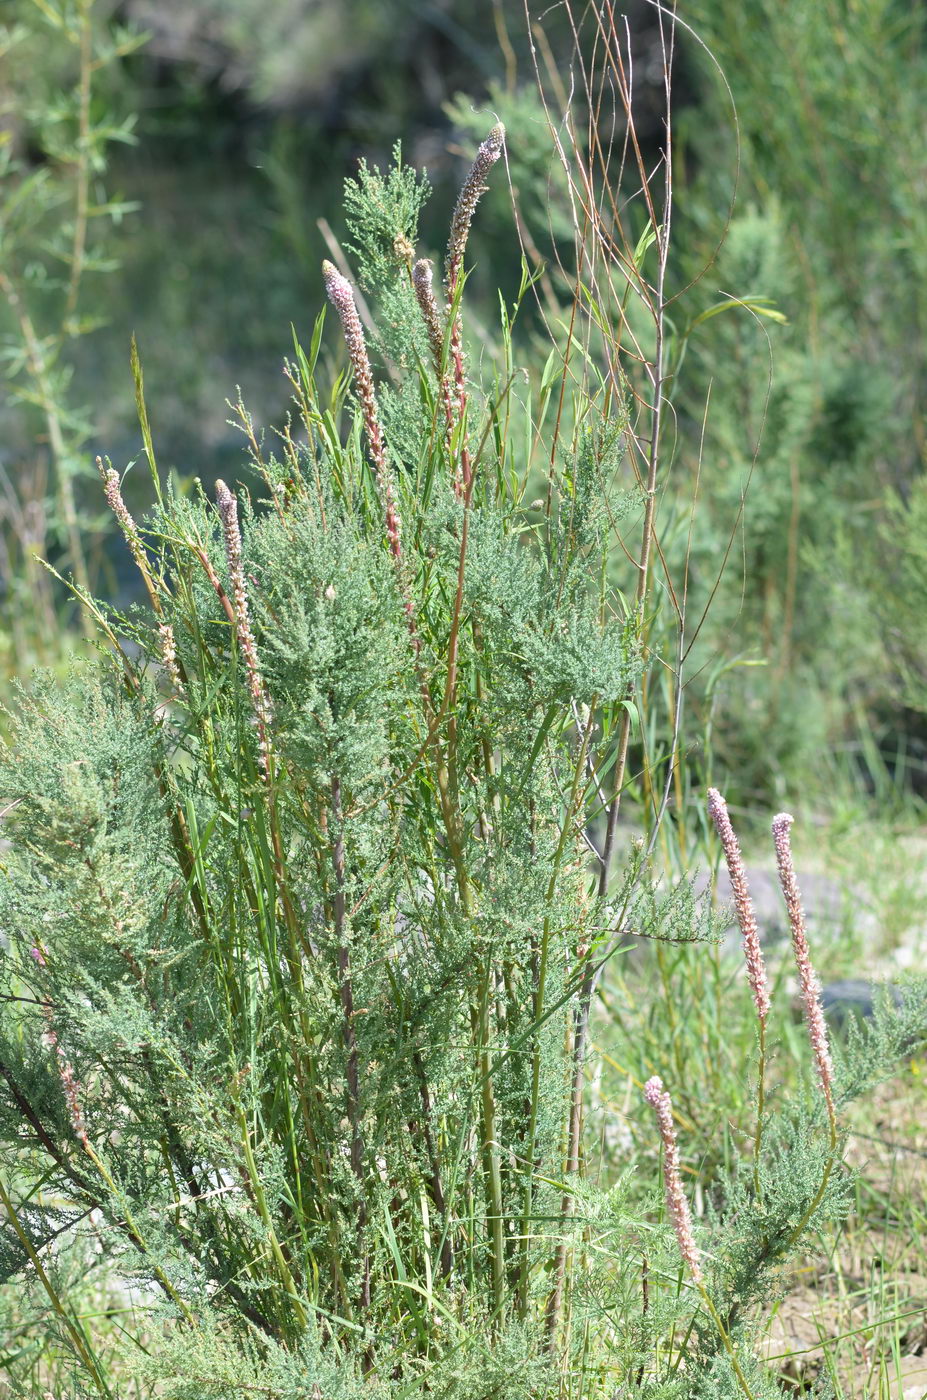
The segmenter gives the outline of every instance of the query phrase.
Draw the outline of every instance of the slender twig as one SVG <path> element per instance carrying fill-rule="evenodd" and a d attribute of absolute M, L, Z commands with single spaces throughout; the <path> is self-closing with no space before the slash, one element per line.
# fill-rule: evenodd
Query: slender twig
<path fill-rule="evenodd" d="M 540 1032 L 548 1013 L 545 1006 L 553 920 L 551 911 L 565 853 L 581 803 L 588 748 L 595 719 L 595 704 L 593 704 L 578 747 L 571 788 L 545 894 L 546 912 L 537 955 L 537 972 L 533 1005 L 531 1087 L 525 1143 L 526 1173 L 521 1223 L 523 1244 L 519 1283 L 519 1308 L 522 1316 L 527 1312 L 530 1258 L 529 1244 L 533 1205 L 535 1160 L 540 1099 L 541 1051 Z M 552 1346 L 559 1324 L 559 1312 L 562 1299 L 562 1284 L 555 1275 L 554 1296 L 547 1309 L 547 1345 Z M 570 1114 L 572 1123 L 573 1096 L 570 1097 Z M 572 1137 L 568 1155 L 573 1156 Z"/>
<path fill-rule="evenodd" d="M 70 272 L 67 299 L 65 305 L 65 317 L 70 317 L 76 310 L 85 260 L 88 219 L 88 203 L 90 176 L 90 113 L 92 58 L 92 12 L 94 0 L 78 0 L 80 73 L 78 103 L 78 123 L 76 175 L 75 213 Z"/>
<path fill-rule="evenodd" d="M 81 535 L 71 471 L 71 458 L 67 447 L 60 406 L 55 394 L 45 350 L 34 326 L 28 310 L 13 282 L 4 270 L 0 268 L 0 289 L 18 322 L 29 370 L 35 385 L 38 402 L 44 415 L 51 457 L 55 470 L 55 484 L 67 536 L 69 558 L 77 587 L 84 594 L 90 594 L 89 575 Z M 93 634 L 89 621 L 82 613 L 84 627 L 88 637 Z"/>
<path fill-rule="evenodd" d="M 255 640 L 251 626 L 236 500 L 224 482 L 220 480 L 216 482 L 216 497 L 225 540 L 226 555 L 232 589 L 234 620 L 238 643 L 248 676 L 248 687 L 258 732 L 259 762 L 263 778 L 269 782 L 271 778 L 271 727 L 273 720 L 273 710 L 260 668 Z"/>
<path fill-rule="evenodd" d="M 6 1211 L 10 1224 L 31 1264 L 56 1313 L 70 1336 L 76 1350 L 101 1395 L 112 1400 L 112 1393 L 99 1366 L 79 1319 L 72 1316 L 65 1308 L 57 1291 L 44 1267 L 39 1254 L 20 1222 L 14 1205 L 0 1176 L 0 1202 Z"/>
<path fill-rule="evenodd" d="M 335 937 L 340 985 L 339 989 L 344 1021 L 343 1033 L 347 1056 L 346 1081 L 349 1125 L 351 1132 L 350 1158 L 352 1170 L 357 1180 L 359 1196 L 357 1217 L 359 1240 L 363 1242 L 367 1219 L 365 1173 L 364 1164 L 365 1154 L 361 1123 L 359 1059 L 355 1022 L 354 996 L 346 911 L 344 824 L 340 777 L 332 775 L 330 787 L 332 814 L 332 862 L 335 880 L 333 904 Z M 361 1294 L 361 1306 L 369 1310 L 371 1298 L 371 1270 L 369 1253 L 365 1248 Z"/>
<path fill-rule="evenodd" d="M 673 19 L 668 43 L 663 32 L 661 11 L 661 38 L 663 45 L 664 83 L 666 91 L 665 144 L 663 152 L 664 194 L 662 213 L 659 221 L 651 200 L 650 183 L 641 158 L 639 165 L 658 255 L 658 263 L 652 298 L 648 297 L 654 324 L 654 351 L 652 360 L 645 366 L 651 389 L 649 442 L 646 447 L 646 473 L 643 485 L 645 500 L 641 544 L 636 566 L 635 610 L 639 626 L 643 629 L 649 585 L 666 384 L 664 361 L 666 348 L 665 307 L 673 196 L 672 163 L 672 119 L 670 97 L 672 67 Z M 598 889 L 601 898 L 607 894 L 631 732 L 631 695 L 622 706 L 612 789 L 613 795 L 608 808 Z M 629 135 L 636 146 L 637 139 L 631 112 L 631 85 L 621 70 L 619 91 L 628 113 Z M 614 59 L 620 63 L 620 50 L 615 50 Z"/>

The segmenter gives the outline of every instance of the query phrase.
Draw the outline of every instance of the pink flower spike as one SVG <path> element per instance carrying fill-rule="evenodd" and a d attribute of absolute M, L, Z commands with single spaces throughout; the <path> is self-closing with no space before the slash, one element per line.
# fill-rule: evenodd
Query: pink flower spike
<path fill-rule="evenodd" d="M 329 260 L 322 263 L 323 277 L 328 297 L 339 316 L 354 374 L 356 390 L 360 401 L 370 454 L 385 516 L 386 531 L 390 549 L 397 562 L 401 556 L 401 522 L 396 505 L 378 411 L 375 387 L 363 330 L 351 284 Z"/>
<path fill-rule="evenodd" d="M 773 819 L 772 830 L 776 852 L 779 878 L 787 909 L 806 1023 L 822 1089 L 831 1117 L 833 1113 L 833 1070 L 826 1025 L 820 999 L 821 986 L 811 962 L 800 893 L 794 869 L 790 840 L 790 829 L 794 819 L 789 813 L 780 813 Z"/>
<path fill-rule="evenodd" d="M 90 1150 L 89 1136 L 82 1109 L 80 1089 L 74 1070 L 59 1042 L 50 1008 L 46 1003 L 44 1010 L 46 1028 L 42 1036 L 43 1045 L 55 1055 L 59 1077 L 65 1096 L 73 1130 L 85 1149 Z"/>
<path fill-rule="evenodd" d="M 443 355 L 444 335 L 439 307 L 433 288 L 433 264 L 427 259 L 422 258 L 415 262 L 412 271 L 412 280 L 415 293 L 423 318 L 436 371 L 440 375 Z"/>
<path fill-rule="evenodd" d="M 457 396 L 456 415 L 459 420 L 464 421 L 467 403 L 467 394 L 460 308 L 455 315 L 453 308 L 472 221 L 479 199 L 487 187 L 482 183 L 504 150 L 505 127 L 498 123 L 479 147 L 474 161 L 462 187 L 453 213 L 445 266 L 448 315 L 452 317 L 450 339 L 450 359 Z M 458 459 L 454 464 L 453 486 L 458 497 L 467 493 L 472 479 L 470 455 L 466 435 L 462 434 Z"/>
<path fill-rule="evenodd" d="M 731 823 L 725 799 L 717 789 L 711 787 L 708 791 L 708 812 L 715 825 L 724 852 L 734 897 L 735 910 L 742 936 L 747 974 L 760 1022 L 764 1024 L 770 1009 L 768 982 L 759 933 L 740 847 Z"/>
<path fill-rule="evenodd" d="M 702 1277 L 699 1252 L 694 1241 L 689 1207 L 681 1181 L 678 1150 L 673 1122 L 671 1097 L 663 1088 L 662 1080 L 655 1075 L 645 1084 L 644 1097 L 655 1111 L 664 1151 L 664 1176 L 667 1210 L 673 1224 L 680 1252 L 696 1283 L 701 1285 Z"/>
<path fill-rule="evenodd" d="M 499 159 L 504 149 L 505 129 L 501 123 L 493 127 L 485 141 L 479 147 L 475 159 L 462 186 L 453 214 L 446 260 L 446 276 L 449 305 L 453 302 L 456 286 L 473 217 L 480 198 L 486 188 L 484 181 L 492 167 Z"/>

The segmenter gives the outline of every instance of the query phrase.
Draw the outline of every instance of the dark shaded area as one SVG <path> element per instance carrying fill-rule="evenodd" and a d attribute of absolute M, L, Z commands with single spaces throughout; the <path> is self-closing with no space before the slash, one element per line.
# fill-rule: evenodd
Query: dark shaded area
<path fill-rule="evenodd" d="M 535 85 L 526 17 L 520 6 L 392 3 L 384 7 L 355 0 L 342 6 L 282 3 L 269 9 L 284 16 L 297 49 L 310 46 L 313 32 L 336 31 L 324 58 L 274 84 L 276 24 L 253 34 L 231 22 L 238 10 L 244 27 L 250 4 L 206 3 L 194 10 L 173 0 L 127 0 L 115 17 L 149 30 L 149 41 L 122 66 L 125 97 L 139 112 L 139 145 L 113 154 L 113 185 L 142 207 L 121 241 L 122 270 L 107 282 L 107 327 L 79 347 L 75 388 L 94 407 L 98 448 L 123 463 L 136 453 L 138 440 L 127 357 L 131 334 L 139 339 L 160 459 L 185 474 L 234 475 L 242 459 L 240 435 L 228 425 L 225 401 L 239 386 L 260 427 L 282 420 L 290 395 L 279 366 L 291 347 L 290 323 L 305 337 L 322 303 L 319 263 L 330 253 L 318 223 L 324 219 L 340 239 L 342 186 L 363 159 L 384 166 L 400 140 L 405 161 L 427 170 L 435 191 L 422 228 L 422 245 L 439 258 L 446 239 L 446 221 L 474 143 L 458 133 L 447 105 L 461 98 L 494 122 L 493 95 Z M 485 211 L 474 244 L 477 266 L 467 295 L 494 315 L 496 287 L 513 296 L 520 276 L 520 254 L 506 190 L 499 189 Z M 663 80 L 655 10 L 636 0 L 628 13 L 640 139 L 656 159 L 662 130 Z M 573 41 L 567 16 L 555 11 L 544 17 L 547 63 L 566 69 Z M 687 98 L 683 59 L 674 85 L 677 105 Z"/>

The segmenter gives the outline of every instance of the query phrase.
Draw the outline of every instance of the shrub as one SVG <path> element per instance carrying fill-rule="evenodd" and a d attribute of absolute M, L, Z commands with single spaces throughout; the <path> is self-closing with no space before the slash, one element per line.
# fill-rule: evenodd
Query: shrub
<path fill-rule="evenodd" d="M 650 1069 L 645 1096 L 658 1112 L 671 1231 L 658 1230 L 631 1205 L 627 1179 L 594 1185 L 584 1135 L 589 1017 L 602 968 L 631 935 L 689 943 L 716 931 L 688 881 L 663 890 L 650 865 L 678 762 L 678 724 L 648 755 L 647 842 L 630 847 L 617 822 L 651 650 L 671 181 L 638 168 L 650 229 L 632 230 L 593 225 L 570 331 L 557 331 L 544 369 L 519 382 L 509 334 L 520 305 L 504 306 L 498 372 L 476 385 L 461 313 L 468 235 L 482 189 L 504 153 L 501 127 L 482 143 L 453 213 L 441 303 L 414 240 L 425 186 L 398 162 L 386 176 L 365 168 L 348 193 L 353 243 L 377 309 L 376 352 L 394 373 L 388 393 L 376 380 L 353 285 L 332 263 L 322 270 L 351 366 L 327 394 L 318 385 L 323 319 L 287 367 L 298 413 L 271 455 L 238 404 L 263 496 L 162 488 L 143 403 L 142 429 L 157 504 L 141 527 L 126 510 L 119 473 L 101 461 L 104 491 L 148 592 L 149 607 L 122 618 L 78 589 L 108 648 L 100 664 L 23 692 L 1 767 L 10 849 L 0 899 L 3 994 L 0 1076 L 4 1271 L 27 1276 L 37 1311 L 73 1362 L 70 1383 L 115 1396 L 120 1376 L 74 1303 L 51 1244 L 96 1218 L 107 1272 L 131 1286 L 142 1319 L 123 1348 L 130 1377 L 173 1397 L 602 1397 L 633 1386 L 642 1396 L 772 1395 L 776 1388 L 750 1353 L 751 1307 L 773 1287 L 775 1268 L 845 1196 L 836 1110 L 842 1090 L 824 1038 L 787 846 L 788 817 L 777 819 L 777 841 L 821 1089 L 773 1114 L 764 1109 L 767 1002 L 759 946 L 742 887 L 735 885 L 760 1027 L 759 1112 L 747 1149 L 718 1181 L 696 1239 L 682 1180 L 670 1098 Z M 884 1017 L 851 1064 L 869 1066 L 909 1045 L 922 1000 Z M 638 534 L 621 591 L 609 556 L 622 517 Z M 652 353 L 641 362 L 641 313 L 624 314 L 631 291 L 650 317 Z M 717 793 L 711 803 L 733 870 L 738 852 Z M 570 188 L 591 173 L 575 146 Z"/>

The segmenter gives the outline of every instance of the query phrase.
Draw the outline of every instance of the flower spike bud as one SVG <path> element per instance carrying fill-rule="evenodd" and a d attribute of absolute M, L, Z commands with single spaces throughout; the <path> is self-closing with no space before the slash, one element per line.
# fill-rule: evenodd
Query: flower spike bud
<path fill-rule="evenodd" d="M 486 187 L 483 182 L 489 171 L 502 154 L 505 134 L 503 125 L 499 124 L 493 128 L 486 140 L 479 147 L 474 161 L 461 189 L 452 217 L 445 269 L 448 314 L 452 317 L 450 332 L 450 358 L 456 395 L 456 407 L 450 410 L 463 425 L 466 416 L 467 394 L 460 308 L 454 314 L 454 304 L 471 224 L 479 199 Z M 467 495 L 472 481 L 470 454 L 465 432 L 462 432 L 456 461 L 453 466 L 453 486 L 458 496 Z M 449 417 L 448 424 L 450 438 L 451 421 Z"/>
<path fill-rule="evenodd" d="M 422 258 L 415 262 L 412 272 L 412 280 L 415 293 L 422 315 L 428 337 L 436 372 L 440 377 L 444 342 L 444 337 L 438 304 L 433 288 L 433 263 L 428 259 Z"/>
<path fill-rule="evenodd" d="M 452 449 L 455 418 L 455 410 L 450 377 L 444 362 L 444 332 L 441 313 L 433 288 L 433 267 L 431 261 L 423 258 L 416 262 L 412 271 L 413 287 L 422 315 L 432 355 L 433 364 L 439 384 L 445 419 L 445 435 L 449 455 Z M 457 462 L 456 484 L 460 492 L 460 463 Z M 459 352 L 459 340 L 455 339 L 452 353 L 455 358 Z"/>
<path fill-rule="evenodd" d="M 128 509 L 123 498 L 120 475 L 112 466 L 108 458 L 104 461 L 99 455 L 94 461 L 103 483 L 105 498 L 117 521 L 127 543 L 134 562 L 141 575 L 155 612 L 161 614 L 161 603 L 151 575 L 147 555 L 135 520 Z"/>
<path fill-rule="evenodd" d="M 238 517 L 237 501 L 223 480 L 216 480 L 216 497 L 224 535 L 227 561 L 231 582 L 236 631 L 240 650 L 247 671 L 249 692 L 258 732 L 260 768 L 265 778 L 270 777 L 270 728 L 273 716 L 271 705 L 259 666 L 256 645 L 250 622 L 242 552 L 242 542 Z"/>
<path fill-rule="evenodd" d="M 321 264 L 327 294 L 341 321 L 345 340 L 355 377 L 356 388 L 361 401 L 365 426 L 375 469 L 378 477 L 385 468 L 385 456 L 374 385 L 365 339 L 351 284 L 329 260 Z"/>
<path fill-rule="evenodd" d="M 95 463 L 103 484 L 105 498 L 119 525 L 144 583 L 154 610 L 159 619 L 163 616 L 162 605 L 150 571 L 147 555 L 136 522 L 126 506 L 123 496 L 120 477 L 107 458 L 105 464 L 101 456 L 96 456 Z M 158 629 L 161 647 L 162 662 L 175 690 L 180 693 L 183 689 L 183 680 L 178 662 L 172 627 L 169 623 L 160 622 Z"/>
<path fill-rule="evenodd" d="M 446 264 L 446 278 L 449 303 L 453 300 L 471 224 L 479 199 L 486 187 L 484 181 L 493 165 L 499 160 L 504 148 L 505 128 L 499 123 L 491 131 L 486 139 L 479 147 L 474 161 L 461 189 L 452 217 Z"/>
<path fill-rule="evenodd" d="M 678 1149 L 673 1123 L 671 1098 L 658 1076 L 654 1076 L 645 1085 L 644 1096 L 655 1112 L 664 1150 L 663 1166 L 667 1209 L 675 1231 L 680 1252 L 696 1283 L 701 1285 L 702 1275 L 699 1252 L 694 1241 L 689 1208 L 681 1180 Z"/>
<path fill-rule="evenodd" d="M 773 818 L 772 827 L 780 883 L 785 901 L 790 925 L 794 955 L 798 972 L 805 1018 L 821 1084 L 830 1115 L 833 1116 L 833 1069 L 825 1020 L 821 1003 L 821 986 L 811 962 L 800 893 L 795 873 L 790 841 L 790 829 L 794 819 L 789 813 L 781 813 Z"/>
<path fill-rule="evenodd" d="M 747 974 L 759 1018 L 764 1025 L 770 1009 L 770 1000 L 767 975 L 758 929 L 741 851 L 729 817 L 726 801 L 717 789 L 708 789 L 708 812 L 714 823 L 723 848 L 734 897 L 735 908 L 742 937 Z"/>
<path fill-rule="evenodd" d="M 395 503 L 379 418 L 374 383 L 364 335 L 351 284 L 329 260 L 322 263 L 323 276 L 328 297 L 338 313 L 354 374 L 373 466 L 384 509 L 389 546 L 396 560 L 401 556 L 401 523 Z"/>
<path fill-rule="evenodd" d="M 104 464 L 102 457 L 96 456 L 95 463 L 103 483 L 104 493 L 106 500 L 118 522 L 128 545 L 134 561 L 143 575 L 147 573 L 147 560 L 143 544 L 135 521 L 124 502 L 119 474 L 108 461 Z"/>
<path fill-rule="evenodd" d="M 43 1008 L 46 1027 L 43 1037 L 44 1045 L 54 1053 L 59 1077 L 67 1105 L 73 1132 L 85 1150 L 91 1150 L 87 1126 L 82 1107 L 82 1087 L 79 1083 L 73 1067 L 59 1041 L 55 1027 L 53 1014 L 49 1004 L 45 1003 Z M 42 966 L 47 966 L 46 959 L 39 949 L 33 948 L 33 956 L 39 954 L 36 960 Z"/>
<path fill-rule="evenodd" d="M 174 631 L 171 623 L 161 623 L 158 628 L 161 656 L 165 670 L 176 692 L 182 694 L 184 687 L 183 679 L 178 661 Z"/>

